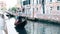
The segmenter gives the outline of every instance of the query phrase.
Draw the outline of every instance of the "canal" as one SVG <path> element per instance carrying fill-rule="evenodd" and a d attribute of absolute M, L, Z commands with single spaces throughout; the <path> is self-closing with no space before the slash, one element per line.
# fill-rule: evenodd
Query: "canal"
<path fill-rule="evenodd" d="M 53 22 L 45 21 L 44 23 L 44 20 L 40 22 L 36 21 L 27 20 L 27 23 L 25 27 L 27 34 L 60 34 L 60 24 L 58 24 Z"/>

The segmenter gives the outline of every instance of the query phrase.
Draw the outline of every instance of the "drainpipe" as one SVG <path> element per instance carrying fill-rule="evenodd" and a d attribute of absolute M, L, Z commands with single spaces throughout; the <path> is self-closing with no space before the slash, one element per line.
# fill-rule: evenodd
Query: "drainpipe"
<path fill-rule="evenodd" d="M 43 14 L 45 14 L 45 9 L 44 4 L 45 4 L 44 0 L 42 0 L 42 2 Z"/>

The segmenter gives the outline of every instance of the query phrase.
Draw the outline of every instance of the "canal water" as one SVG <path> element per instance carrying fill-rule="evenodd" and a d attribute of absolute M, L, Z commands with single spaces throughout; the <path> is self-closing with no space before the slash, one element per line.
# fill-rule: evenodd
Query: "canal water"
<path fill-rule="evenodd" d="M 27 34 L 60 34 L 60 25 L 54 24 L 44 23 L 40 22 L 36 22 L 27 20 L 27 23 L 25 27 Z M 15 30 L 14 26 L 15 27 L 14 23 L 15 19 L 13 18 L 10 19 L 6 21 L 7 23 L 7 28 L 8 26 L 7 30 L 8 28 L 8 34 L 17 34 L 19 33 Z"/>
<path fill-rule="evenodd" d="M 25 27 L 25 28 L 27 32 L 27 34 L 60 34 L 60 26 L 58 25 L 51 24 L 47 23 L 36 22 L 30 21 L 26 21 L 28 22 L 26 26 Z"/>

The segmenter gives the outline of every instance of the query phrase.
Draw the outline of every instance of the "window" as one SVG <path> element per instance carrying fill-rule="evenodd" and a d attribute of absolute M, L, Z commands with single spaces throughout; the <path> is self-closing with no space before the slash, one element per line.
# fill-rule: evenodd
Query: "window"
<path fill-rule="evenodd" d="M 30 4 L 30 0 L 26 0 L 28 4 Z"/>
<path fill-rule="evenodd" d="M 34 0 L 33 0 L 33 4 L 34 4 Z"/>
<path fill-rule="evenodd" d="M 37 10 L 38 12 L 38 8 L 36 8 Z"/>
<path fill-rule="evenodd" d="M 25 8 L 23 8 L 22 10 L 23 14 L 25 12 Z"/>
<path fill-rule="evenodd" d="M 25 5 L 30 4 L 30 0 L 25 0 L 27 1 L 23 1 L 23 5 Z"/>
<path fill-rule="evenodd" d="M 57 6 L 57 10 L 60 10 L 60 6 Z"/>
<path fill-rule="evenodd" d="M 38 0 L 37 0 L 37 4 L 38 4 Z"/>
<path fill-rule="evenodd" d="M 33 10 L 34 12 L 34 7 Z"/>
<path fill-rule="evenodd" d="M 60 0 L 56 0 L 59 1 L 60 1 Z"/>
<path fill-rule="evenodd" d="M 23 1 L 23 5 L 27 5 L 27 1 Z"/>
<path fill-rule="evenodd" d="M 52 0 L 49 1 L 52 2 Z"/>
<path fill-rule="evenodd" d="M 50 10 L 52 10 L 52 7 L 50 7 Z"/>
<path fill-rule="evenodd" d="M 43 3 L 42 2 L 42 0 L 39 0 L 39 4 Z"/>
<path fill-rule="evenodd" d="M 38 5 L 38 0 L 36 0 L 37 2 Z"/>

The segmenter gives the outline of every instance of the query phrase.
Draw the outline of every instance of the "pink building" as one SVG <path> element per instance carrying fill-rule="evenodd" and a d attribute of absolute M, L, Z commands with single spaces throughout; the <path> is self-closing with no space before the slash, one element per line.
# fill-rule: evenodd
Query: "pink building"
<path fill-rule="evenodd" d="M 45 10 L 46 14 L 55 15 L 60 15 L 60 0 L 49 0 L 51 1 L 46 0 L 45 6 Z"/>
<path fill-rule="evenodd" d="M 6 4 L 2 1 L 0 1 L 0 9 L 6 8 Z"/>

